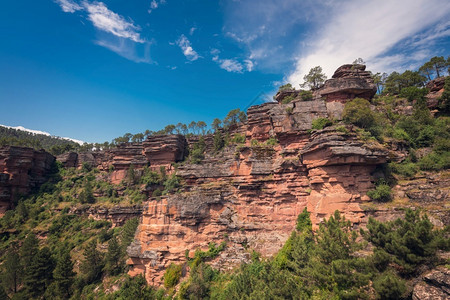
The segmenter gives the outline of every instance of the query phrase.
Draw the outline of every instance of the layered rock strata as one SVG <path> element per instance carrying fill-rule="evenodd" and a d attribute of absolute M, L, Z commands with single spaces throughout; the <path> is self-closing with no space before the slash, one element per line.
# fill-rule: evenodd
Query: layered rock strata
<path fill-rule="evenodd" d="M 11 207 L 13 203 L 19 196 L 28 194 L 29 192 L 38 187 L 47 180 L 47 174 L 51 171 L 53 163 L 55 159 L 52 155 L 43 150 L 37 151 L 31 148 L 11 146 L 0 148 L 0 214 L 2 214 Z"/>

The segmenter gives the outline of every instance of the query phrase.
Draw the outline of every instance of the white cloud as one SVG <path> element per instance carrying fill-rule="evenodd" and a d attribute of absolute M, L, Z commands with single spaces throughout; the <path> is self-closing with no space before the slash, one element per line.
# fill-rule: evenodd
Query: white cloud
<path fill-rule="evenodd" d="M 196 29 L 197 31 L 197 28 L 195 27 L 191 27 L 189 33 L 191 35 L 193 35 Z"/>
<path fill-rule="evenodd" d="M 127 59 L 137 63 L 144 63 L 151 64 L 155 63 L 150 56 L 150 48 L 151 44 L 150 42 L 140 43 L 136 43 L 130 40 L 118 37 L 108 38 L 97 40 L 96 43 L 98 45 L 106 48 Z"/>
<path fill-rule="evenodd" d="M 55 0 L 56 3 L 60 5 L 61 8 L 64 12 L 73 13 L 76 11 L 81 10 L 84 8 L 72 0 Z"/>
<path fill-rule="evenodd" d="M 149 7 L 148 12 L 149 14 L 153 12 L 152 11 L 156 9 L 161 5 L 166 3 L 166 0 L 159 0 L 161 1 L 152 0 L 150 3 L 150 9 Z"/>
<path fill-rule="evenodd" d="M 368 70 L 390 72 L 395 69 L 399 71 L 418 65 L 420 60 L 426 59 L 429 53 L 423 46 L 430 45 L 431 40 L 448 35 L 448 22 L 442 29 L 442 22 L 440 27 L 436 29 L 428 29 L 450 14 L 450 2 L 436 0 L 394 1 L 386 0 L 370 1 L 350 0 L 343 5 L 335 4 L 332 9 L 332 16 L 324 27 L 323 26 L 311 40 L 311 47 L 300 53 L 297 60 L 295 71 L 288 76 L 288 81 L 296 85 L 303 82 L 303 77 L 313 66 L 321 65 L 329 77 L 337 67 L 345 63 L 351 63 L 355 58 L 362 57 L 367 62 Z M 424 35 L 420 33 L 427 29 L 433 31 L 434 35 Z"/>
<path fill-rule="evenodd" d="M 198 53 L 192 48 L 191 43 L 186 37 L 186 36 L 182 34 L 176 43 L 181 49 L 183 53 L 189 61 L 194 61 L 198 59 L 199 57 Z"/>
<path fill-rule="evenodd" d="M 220 50 L 214 48 L 209 52 L 213 55 L 212 60 L 213 61 L 217 63 L 218 63 L 219 67 L 229 72 L 239 73 L 243 73 L 245 71 L 251 72 L 253 69 L 254 63 L 250 60 L 244 60 L 243 63 L 242 63 L 235 59 L 221 59 L 219 58 Z"/>
<path fill-rule="evenodd" d="M 219 64 L 220 68 L 221 68 L 229 72 L 242 73 L 243 68 L 242 64 L 235 60 L 231 59 L 222 59 L 224 60 L 220 60 Z"/>
<path fill-rule="evenodd" d="M 84 0 L 83 4 L 88 12 L 88 19 L 92 22 L 94 26 L 100 30 L 110 33 L 118 37 L 128 39 L 138 43 L 142 43 L 146 42 L 140 37 L 140 27 L 135 25 L 131 22 L 127 21 L 121 16 L 115 13 L 108 9 L 104 3 L 100 2 L 96 2 L 90 3 Z"/>

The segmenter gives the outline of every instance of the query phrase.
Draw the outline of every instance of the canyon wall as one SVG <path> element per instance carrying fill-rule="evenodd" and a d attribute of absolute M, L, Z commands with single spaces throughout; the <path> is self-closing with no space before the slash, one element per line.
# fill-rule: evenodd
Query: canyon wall
<path fill-rule="evenodd" d="M 344 94 L 346 101 L 356 96 L 373 97 L 375 89 L 363 66 L 354 70 L 347 66 L 338 69 L 336 78 L 326 82 L 323 88 L 318 90 L 311 101 L 303 101 L 298 97 L 288 104 L 268 103 L 251 107 L 247 111 L 248 121 L 234 130 L 233 134 L 240 134 L 246 137 L 245 144 L 231 144 L 220 152 L 208 151 L 204 160 L 199 164 L 185 163 L 179 166 L 176 174 L 181 177 L 184 184 L 179 193 L 149 199 L 144 206 L 141 222 L 134 241 L 128 250 L 131 275 L 144 274 L 149 283 L 160 284 L 165 268 L 171 263 L 182 263 L 198 249 L 207 250 L 210 243 L 219 244 L 226 241 L 226 249 L 211 263 L 221 269 L 231 268 L 250 259 L 250 249 L 258 251 L 264 256 L 271 256 L 279 250 L 294 229 L 297 217 L 306 206 L 310 214 L 315 227 L 338 208 L 355 225 L 366 221 L 366 215 L 359 205 L 370 200 L 365 193 L 373 187 L 373 172 L 388 159 L 388 151 L 376 141 L 362 142 L 351 126 L 334 126 L 310 132 L 313 119 L 341 114 L 345 101 L 336 96 Z M 343 106 L 333 110 L 326 104 L 338 101 Z"/>
<path fill-rule="evenodd" d="M 10 146 L 0 148 L 0 215 L 3 215 L 21 195 L 26 195 L 46 181 L 48 173 L 51 171 L 53 163 L 55 159 L 52 155 L 42 150 L 38 151 L 31 148 Z"/>

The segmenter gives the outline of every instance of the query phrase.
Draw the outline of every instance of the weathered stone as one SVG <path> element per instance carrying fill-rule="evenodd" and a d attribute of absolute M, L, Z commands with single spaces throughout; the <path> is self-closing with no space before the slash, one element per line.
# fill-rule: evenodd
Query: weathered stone
<path fill-rule="evenodd" d="M 5 211 L 10 208 L 15 197 L 22 195 L 26 195 L 36 188 L 37 188 L 47 180 L 47 175 L 50 171 L 55 158 L 50 154 L 43 150 L 35 150 L 31 148 L 11 146 L 0 148 L 0 215 L 4 214 Z"/>
<path fill-rule="evenodd" d="M 446 267 L 442 267 L 432 271 L 424 276 L 422 281 L 414 286 L 412 298 L 414 300 L 445 300 L 450 299 L 450 270 L 445 268 Z"/>

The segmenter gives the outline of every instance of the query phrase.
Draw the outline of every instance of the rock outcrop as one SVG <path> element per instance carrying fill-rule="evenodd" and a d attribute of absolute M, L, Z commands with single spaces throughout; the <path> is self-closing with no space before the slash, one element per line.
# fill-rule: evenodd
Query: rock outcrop
<path fill-rule="evenodd" d="M 422 281 L 414 286 L 412 298 L 414 300 L 445 300 L 450 299 L 450 270 L 444 267 L 442 267 L 432 271 L 424 276 Z"/>
<path fill-rule="evenodd" d="M 433 80 L 432 80 L 426 84 L 426 88 L 430 91 L 429 92 L 426 96 L 427 102 L 427 106 L 431 109 L 437 108 L 439 103 L 439 99 L 442 95 L 444 91 L 444 89 L 445 81 L 446 77 L 440 77 Z"/>
<path fill-rule="evenodd" d="M 249 259 L 248 247 L 268 256 L 275 254 L 287 239 L 295 226 L 297 215 L 307 206 L 315 226 L 339 208 L 348 219 L 357 224 L 363 222 L 365 215 L 359 204 L 367 200 L 366 191 L 373 187 L 371 173 L 377 165 L 387 161 L 387 152 L 378 144 L 365 144 L 359 141 L 350 126 L 342 132 L 331 127 L 310 135 L 304 130 L 299 130 L 303 125 L 283 121 L 272 103 L 249 109 L 249 123 L 246 131 L 247 140 L 261 140 L 257 143 L 228 146 L 219 156 L 207 155 L 202 164 L 184 164 L 178 168 L 177 175 L 181 176 L 185 184 L 182 193 L 150 199 L 145 206 L 135 242 L 128 248 L 130 275 L 144 274 L 149 282 L 160 283 L 166 267 L 171 263 L 185 262 L 186 249 L 192 253 L 197 249 L 207 250 L 210 242 L 219 243 L 226 241 L 227 247 L 217 259 L 216 265 L 224 270 Z M 271 134 L 279 139 L 279 144 L 272 146 L 261 142 Z M 264 131 L 256 129 L 256 118 L 252 113 L 259 114 Z M 300 115 L 315 106 L 309 104 L 305 110 L 297 109 Z M 292 118 L 288 114 L 282 113 L 283 118 Z"/>
<path fill-rule="evenodd" d="M 130 275 L 144 274 L 148 281 L 156 284 L 160 283 L 166 267 L 171 263 L 181 263 L 186 261 L 186 250 L 192 254 L 196 249 L 208 250 L 208 244 L 226 242 L 228 246 L 212 264 L 225 270 L 249 259 L 248 248 L 253 249 L 265 256 L 271 256 L 279 250 L 294 229 L 298 214 L 307 207 L 315 227 L 338 208 L 354 224 L 364 223 L 366 215 L 359 205 L 369 200 L 365 193 L 373 187 L 372 173 L 377 166 L 387 161 L 388 151 L 376 142 L 361 142 L 351 126 L 336 126 L 309 133 L 313 119 L 332 116 L 326 103 L 337 102 L 342 103 L 357 96 L 371 98 L 375 92 L 375 86 L 364 66 L 345 65 L 337 70 L 334 77 L 318 90 L 312 100 L 306 101 L 297 98 L 287 104 L 269 103 L 250 107 L 247 112 L 248 120 L 246 124 L 234 129 L 232 133 L 246 136 L 246 143 L 230 145 L 217 155 L 210 150 L 201 164 L 184 164 L 178 167 L 177 173 L 184 183 L 181 193 L 149 199 L 143 210 L 142 218 L 134 243 L 128 248 Z M 144 142 L 150 160 L 159 147 L 149 147 L 150 143 Z M 212 138 L 206 136 L 207 149 L 211 148 Z M 171 150 L 170 160 L 176 159 Z"/>
<path fill-rule="evenodd" d="M 14 200 L 21 195 L 25 195 L 42 184 L 47 180 L 47 175 L 52 168 L 53 163 L 55 159 L 52 155 L 43 150 L 38 151 L 31 148 L 11 146 L 0 148 L 0 214 L 2 214 L 11 207 Z"/>
<path fill-rule="evenodd" d="M 113 227 L 125 225 L 124 224 L 126 221 L 133 218 L 140 217 L 142 213 L 142 207 L 138 205 L 133 206 L 124 206 L 104 207 L 100 206 L 98 207 L 94 206 L 88 207 L 75 207 L 70 210 L 70 213 L 87 216 L 95 220 L 102 220 L 111 221 Z"/>

